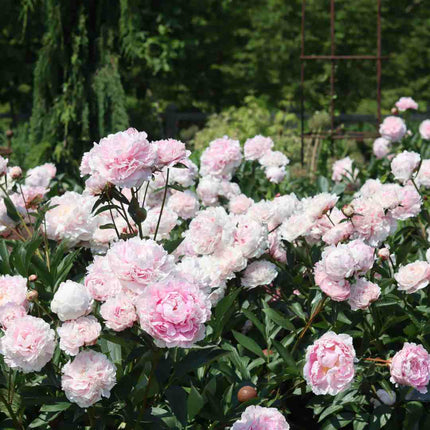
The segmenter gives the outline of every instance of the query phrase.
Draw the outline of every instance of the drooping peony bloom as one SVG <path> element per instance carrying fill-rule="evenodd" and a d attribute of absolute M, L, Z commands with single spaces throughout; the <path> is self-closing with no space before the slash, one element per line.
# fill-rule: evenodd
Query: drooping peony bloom
<path fill-rule="evenodd" d="M 25 307 L 27 304 L 27 280 L 23 277 L 19 275 L 12 276 L 10 275 L 0 275 L 0 306 L 4 305 L 8 303 L 13 303 Z"/>
<path fill-rule="evenodd" d="M 87 274 L 84 280 L 84 284 L 92 298 L 98 301 L 105 301 L 109 298 L 117 295 L 121 292 L 122 288 L 121 284 L 112 271 L 107 256 L 95 256 L 92 264 L 87 267 Z"/>
<path fill-rule="evenodd" d="M 396 179 L 405 184 L 411 178 L 413 173 L 418 167 L 421 159 L 419 154 L 415 152 L 403 151 L 394 158 L 391 163 L 391 171 L 395 178 Z"/>
<path fill-rule="evenodd" d="M 51 310 L 56 313 L 61 321 L 76 319 L 91 312 L 93 300 L 85 286 L 73 281 L 69 280 L 60 284 L 60 285 L 51 302 Z"/>
<path fill-rule="evenodd" d="M 269 285 L 277 277 L 278 273 L 276 265 L 268 261 L 264 260 L 255 261 L 248 265 L 242 277 L 241 281 L 241 285 L 249 289 L 251 289 L 260 286 Z"/>
<path fill-rule="evenodd" d="M 400 112 L 403 112 L 409 109 L 417 110 L 418 108 L 418 104 L 410 97 L 401 97 L 395 104 L 395 105 Z"/>
<path fill-rule="evenodd" d="M 80 346 L 81 347 L 95 344 L 101 332 L 101 326 L 97 319 L 93 316 L 84 316 L 77 319 L 64 322 L 61 326 L 57 328 L 57 332 L 60 337 L 59 347 L 69 355 L 74 356 L 78 354 Z"/>
<path fill-rule="evenodd" d="M 138 187 L 145 181 L 149 180 L 155 168 L 157 160 L 157 148 L 147 140 L 147 134 L 133 129 L 128 130 L 109 135 L 101 139 L 99 143 L 95 143 L 92 149 L 84 155 L 81 165 L 81 175 L 89 174 L 100 178 L 107 183 L 122 187 Z"/>
<path fill-rule="evenodd" d="M 373 154 L 379 159 L 385 158 L 388 155 L 392 148 L 391 141 L 383 137 L 380 137 L 375 140 L 373 144 Z"/>
<path fill-rule="evenodd" d="M 430 140 L 430 120 L 428 119 L 426 119 L 420 124 L 419 129 L 420 134 L 422 138 L 422 139 L 429 140 Z"/>
<path fill-rule="evenodd" d="M 62 375 L 61 384 L 66 396 L 70 402 L 76 403 L 82 408 L 86 408 L 101 400 L 102 396 L 108 398 L 110 397 L 110 391 L 116 383 L 116 366 L 107 359 L 106 355 L 90 350 L 80 352 L 73 361 L 69 361 L 62 369 Z"/>
<path fill-rule="evenodd" d="M 382 137 L 386 138 L 392 142 L 397 142 L 401 140 L 406 133 L 407 130 L 406 125 L 403 119 L 399 117 L 395 116 L 387 116 L 384 120 L 380 126 L 379 131 Z"/>
<path fill-rule="evenodd" d="M 307 348 L 306 357 L 306 363 L 303 370 L 304 376 L 314 393 L 318 395 L 323 394 L 335 395 L 345 390 L 349 386 L 353 379 L 355 374 L 354 364 L 355 358 L 355 351 L 353 346 L 352 339 L 348 334 L 341 334 L 338 335 L 333 332 L 327 332 Z"/>
<path fill-rule="evenodd" d="M 121 240 L 113 245 L 106 255 L 108 259 L 111 269 L 123 286 L 137 293 L 141 293 L 149 284 L 163 280 L 170 274 L 174 267 L 174 258 L 165 251 L 163 247 L 152 240 L 143 240 L 135 237 L 126 241 Z"/>
<path fill-rule="evenodd" d="M 212 141 L 202 154 L 200 161 L 201 164 L 200 171 L 201 176 L 209 175 L 221 178 L 230 179 L 234 171 L 240 164 L 242 160 L 241 148 L 239 141 L 230 139 L 226 136 Z"/>
<path fill-rule="evenodd" d="M 136 302 L 136 307 L 142 329 L 152 336 L 158 346 L 170 348 L 175 347 L 189 348 L 205 336 L 205 328 L 204 323 L 209 320 L 211 313 L 211 304 L 206 294 L 202 292 L 197 284 L 178 277 L 172 277 L 161 283 L 148 285 Z"/>
<path fill-rule="evenodd" d="M 40 371 L 52 358 L 55 348 L 55 333 L 43 319 L 27 315 L 23 317 L 15 319 L 8 327 L 4 335 L 0 340 L 0 352 L 4 357 L 5 363 L 10 367 L 21 371 L 25 373 L 36 371 Z"/>
<path fill-rule="evenodd" d="M 27 315 L 27 311 L 25 307 L 12 302 L 5 303 L 7 304 L 0 305 L 0 328 L 7 329 L 10 324 L 15 320 L 23 317 Z"/>
<path fill-rule="evenodd" d="M 89 195 L 82 195 L 72 191 L 68 191 L 61 196 L 54 197 L 49 201 L 52 208 L 46 212 L 46 233 L 48 238 L 57 241 L 65 240 L 71 247 L 83 242 L 88 242 L 90 241 L 97 226 L 97 217 L 93 217 L 91 211 L 97 198 Z"/>
<path fill-rule="evenodd" d="M 46 163 L 44 164 L 28 170 L 26 176 L 25 181 L 25 185 L 33 187 L 39 187 L 48 188 L 51 180 L 55 177 L 56 173 L 56 168 L 54 164 L 50 163 Z"/>
<path fill-rule="evenodd" d="M 132 327 L 137 319 L 136 309 L 131 300 L 123 294 L 118 296 L 109 298 L 100 308 L 100 313 L 107 327 L 117 332 L 125 330 L 127 328 Z"/>
<path fill-rule="evenodd" d="M 277 184 L 281 183 L 285 178 L 286 176 L 286 172 L 284 167 L 283 166 L 279 167 L 273 166 L 272 167 L 268 167 L 265 169 L 265 173 L 266 177 L 269 181 L 269 182 Z"/>
<path fill-rule="evenodd" d="M 346 179 L 350 181 L 355 181 L 358 174 L 358 169 L 353 167 L 353 160 L 349 157 L 347 157 L 342 159 L 335 162 L 332 167 L 332 180 L 336 182 L 342 181 Z"/>
<path fill-rule="evenodd" d="M 289 430 L 290 427 L 285 418 L 276 408 L 269 408 L 251 405 L 247 407 L 242 414 L 240 419 L 233 424 L 231 430 Z"/>
<path fill-rule="evenodd" d="M 405 343 L 402 349 L 395 354 L 391 361 L 390 368 L 391 377 L 390 381 L 396 384 L 414 387 L 415 389 L 424 394 L 428 392 L 427 388 L 430 378 L 430 356 L 423 346 L 412 343 Z"/>
<path fill-rule="evenodd" d="M 176 164 L 182 161 L 190 155 L 190 151 L 186 150 L 186 146 L 183 142 L 173 139 L 166 139 L 153 142 L 152 143 L 156 148 L 158 159 L 157 164 L 159 169 L 166 167 L 172 167 Z"/>
<path fill-rule="evenodd" d="M 359 309 L 363 310 L 368 308 L 370 304 L 378 299 L 380 295 L 381 291 L 378 285 L 363 278 L 359 278 L 351 288 L 351 293 L 349 297 L 348 302 L 351 307 L 354 311 Z"/>
<path fill-rule="evenodd" d="M 247 139 L 244 145 L 244 156 L 246 160 L 257 160 L 264 156 L 268 152 L 273 148 L 274 144 L 270 137 L 266 137 L 259 135 L 257 135 L 252 138 Z"/>
<path fill-rule="evenodd" d="M 400 291 L 404 291 L 409 294 L 413 293 L 419 290 L 425 288 L 429 284 L 430 280 L 430 264 L 424 261 L 417 261 L 401 267 L 400 268 L 397 273 L 394 274 L 394 277 L 398 284 L 398 288 Z"/>

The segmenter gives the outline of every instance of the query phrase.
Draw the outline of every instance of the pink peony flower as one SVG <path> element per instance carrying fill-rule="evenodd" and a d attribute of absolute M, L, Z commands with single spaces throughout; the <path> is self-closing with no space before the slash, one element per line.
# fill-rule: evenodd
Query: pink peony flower
<path fill-rule="evenodd" d="M 420 124 L 419 129 L 420 134 L 422 138 L 422 139 L 429 140 L 430 140 L 430 120 L 428 119 L 426 119 Z"/>
<path fill-rule="evenodd" d="M 28 314 L 24 306 L 11 302 L 9 302 L 0 306 L 0 325 L 3 329 L 7 329 L 10 324 L 15 320 L 23 317 Z"/>
<path fill-rule="evenodd" d="M 252 138 L 247 139 L 244 145 L 244 156 L 246 160 L 258 160 L 273 148 L 274 144 L 270 137 L 266 137 L 259 135 L 257 135 Z"/>
<path fill-rule="evenodd" d="M 380 137 L 375 140 L 373 144 L 373 154 L 377 157 L 375 158 L 381 159 L 387 156 L 390 152 L 392 148 L 391 141 L 383 137 Z"/>
<path fill-rule="evenodd" d="M 210 176 L 205 176 L 200 179 L 197 187 L 196 192 L 199 198 L 204 206 L 214 206 L 218 205 L 218 198 L 220 194 L 221 188 L 221 179 Z"/>
<path fill-rule="evenodd" d="M 269 182 L 277 184 L 281 183 L 285 178 L 286 176 L 286 172 L 284 167 L 283 166 L 279 167 L 274 166 L 272 167 L 268 167 L 265 169 L 265 173 L 266 177 L 269 181 Z"/>
<path fill-rule="evenodd" d="M 8 303 L 13 303 L 25 307 L 27 304 L 27 280 L 23 277 L 19 275 L 12 276 L 10 275 L 0 275 L 0 306 L 4 305 Z"/>
<path fill-rule="evenodd" d="M 185 192 L 176 192 L 172 194 L 167 203 L 167 207 L 174 212 L 181 218 L 186 220 L 193 218 L 199 209 L 199 203 L 194 193 L 190 191 L 186 190 Z"/>
<path fill-rule="evenodd" d="M 84 316 L 77 319 L 64 322 L 61 326 L 57 328 L 57 332 L 60 337 L 59 347 L 69 355 L 74 356 L 78 354 L 80 347 L 95 344 L 101 332 L 101 326 L 98 321 L 94 316 Z"/>
<path fill-rule="evenodd" d="M 87 274 L 84 280 L 84 285 L 92 298 L 98 301 L 105 301 L 109 298 L 117 295 L 121 292 L 122 288 L 121 284 L 112 271 L 107 256 L 95 256 L 94 261 L 91 265 L 87 267 Z"/>
<path fill-rule="evenodd" d="M 241 148 L 239 141 L 231 139 L 225 136 L 210 142 L 210 143 L 201 156 L 200 163 L 201 164 L 200 171 L 201 176 L 211 175 L 222 178 L 229 179 L 231 178 L 235 170 L 240 164 L 242 160 Z"/>
<path fill-rule="evenodd" d="M 370 246 L 365 244 L 362 240 L 357 239 L 350 242 L 346 245 L 351 253 L 354 260 L 354 270 L 355 274 L 364 274 L 372 268 L 374 263 L 375 257 L 375 252 L 374 248 Z"/>
<path fill-rule="evenodd" d="M 427 388 L 430 378 L 430 356 L 422 345 L 417 345 L 414 343 L 405 343 L 402 349 L 395 354 L 391 361 L 390 368 L 391 377 L 390 381 L 396 384 L 414 387 L 418 391 L 423 394 L 427 393 Z"/>
<path fill-rule="evenodd" d="M 351 293 L 349 297 L 348 302 L 352 310 L 367 309 L 371 303 L 375 301 L 379 298 L 381 291 L 378 285 L 369 281 L 364 278 L 359 278 L 356 282 L 351 288 Z"/>
<path fill-rule="evenodd" d="M 399 117 L 395 116 L 387 116 L 384 120 L 380 126 L 379 131 L 382 137 L 386 138 L 392 142 L 397 142 L 401 140 L 406 133 L 407 130 L 406 125 L 403 119 Z"/>
<path fill-rule="evenodd" d="M 324 249 L 321 259 L 321 267 L 330 279 L 340 281 L 353 275 L 355 271 L 355 265 L 356 263 L 350 249 L 349 249 L 348 245 L 342 244 L 335 246 L 330 246 Z"/>
<path fill-rule="evenodd" d="M 358 174 L 358 169 L 353 168 L 353 161 L 349 156 L 340 160 L 338 160 L 333 164 L 332 169 L 333 173 L 332 174 L 332 180 L 336 182 L 340 182 L 346 179 L 350 181 L 355 181 Z"/>
<path fill-rule="evenodd" d="M 132 327 L 137 318 L 136 310 L 131 300 L 124 295 L 121 295 L 109 298 L 100 308 L 100 313 L 104 320 L 107 327 L 117 332 L 125 330 L 127 328 Z"/>
<path fill-rule="evenodd" d="M 328 332 L 307 348 L 306 357 L 306 363 L 303 370 L 304 376 L 307 382 L 311 387 L 313 392 L 318 395 L 323 394 L 335 395 L 345 390 L 349 386 L 353 379 L 355 374 L 354 364 L 355 358 L 355 351 L 353 346 L 352 339 L 348 334 L 341 334 L 338 335 L 333 332 Z"/>
<path fill-rule="evenodd" d="M 0 158 L 0 176 L 4 175 L 7 173 L 7 169 L 8 161 L 10 160 L 3 158 L 1 155 Z"/>
<path fill-rule="evenodd" d="M 251 206 L 254 202 L 251 198 L 248 197 L 244 194 L 240 194 L 238 195 L 233 197 L 229 202 L 229 212 L 237 215 L 246 213 L 246 212 Z"/>
<path fill-rule="evenodd" d="M 415 180 L 417 185 L 418 186 L 422 186 L 426 188 L 430 188 L 430 159 L 425 159 L 424 161 L 423 159 L 419 170 Z"/>
<path fill-rule="evenodd" d="M 196 165 L 190 160 L 187 158 L 180 162 L 188 168 L 176 168 L 174 167 L 170 168 L 169 183 L 176 183 L 181 186 L 185 187 L 189 187 L 193 185 L 195 180 L 198 175 L 198 169 Z"/>
<path fill-rule="evenodd" d="M 186 146 L 183 142 L 173 139 L 166 139 L 153 142 L 152 143 L 156 148 L 157 152 L 158 160 L 157 164 L 160 169 L 164 167 L 172 167 L 176 164 L 182 161 L 190 155 L 190 151 L 186 150 Z"/>
<path fill-rule="evenodd" d="M 410 97 L 401 97 L 395 104 L 396 108 L 401 112 L 403 112 L 409 109 L 417 110 L 418 108 L 418 104 Z"/>
<path fill-rule="evenodd" d="M 64 392 L 69 401 L 77 404 L 82 408 L 86 408 L 101 400 L 102 396 L 108 398 L 110 397 L 110 391 L 116 383 L 116 366 L 107 359 L 106 355 L 90 350 L 80 352 L 73 361 L 69 361 L 62 369 L 62 377 L 61 381 Z"/>
<path fill-rule="evenodd" d="M 409 294 L 413 293 L 419 290 L 425 288 L 429 284 L 430 280 L 430 264 L 426 262 L 422 261 L 417 261 L 403 266 L 402 266 L 394 276 L 394 277 L 398 284 L 398 288 L 400 291 L 404 291 Z"/>
<path fill-rule="evenodd" d="M 289 430 L 290 427 L 285 418 L 277 409 L 251 405 L 247 407 L 242 414 L 240 419 L 233 424 L 231 430 Z"/>
<path fill-rule="evenodd" d="M 268 239 L 269 237 L 269 254 L 277 261 L 284 263 L 287 261 L 287 257 L 285 248 L 282 243 L 280 233 L 278 230 L 275 231 L 269 234 Z"/>
<path fill-rule="evenodd" d="M 56 173 L 56 168 L 54 164 L 50 163 L 46 163 L 44 164 L 28 170 L 26 176 L 25 181 L 25 185 L 35 187 L 40 187 L 47 188 L 49 185 L 51 180 L 55 177 Z"/>
<path fill-rule="evenodd" d="M 136 306 L 139 319 L 142 328 L 155 339 L 156 344 L 161 347 L 178 347 L 189 348 L 196 342 L 203 339 L 205 335 L 205 328 L 204 323 L 209 320 L 211 313 L 211 304 L 206 294 L 202 292 L 197 284 L 178 278 L 172 278 L 162 283 L 152 284 L 145 289 L 137 301 Z"/>
<path fill-rule="evenodd" d="M 162 247 L 152 240 L 143 240 L 135 237 L 126 241 L 121 240 L 113 245 L 106 255 L 108 259 L 111 269 L 123 286 L 137 293 L 141 293 L 150 284 L 164 279 L 171 273 L 174 268 L 173 256 L 169 255 Z"/>
<path fill-rule="evenodd" d="M 413 185 L 407 185 L 400 188 L 397 194 L 399 199 L 399 205 L 391 211 L 392 216 L 396 219 L 403 220 L 413 217 L 417 216 L 421 211 L 422 200 L 420 195 Z"/>
<path fill-rule="evenodd" d="M 168 239 L 171 232 L 178 223 L 178 216 L 176 212 L 172 211 L 169 207 L 165 206 L 162 214 L 160 219 L 161 206 L 157 206 L 152 208 L 147 211 L 147 215 L 145 220 L 142 224 L 142 228 L 143 236 L 153 238 L 158 224 L 157 240 L 164 239 Z"/>
<path fill-rule="evenodd" d="M 234 245 L 240 249 L 245 258 L 258 258 L 268 249 L 268 232 L 267 225 L 258 222 L 248 217 L 245 216 L 240 218 L 235 232 L 234 233 Z"/>
<path fill-rule="evenodd" d="M 405 184 L 411 178 L 413 173 L 418 167 L 421 159 L 419 154 L 415 152 L 405 151 L 397 155 L 391 162 L 391 171 L 395 178 L 396 179 Z"/>
<path fill-rule="evenodd" d="M 325 294 L 329 296 L 332 300 L 337 301 L 344 301 L 348 299 L 350 295 L 351 289 L 350 283 L 344 279 L 338 280 L 334 280 L 328 276 L 323 267 L 321 261 L 316 263 L 314 271 L 315 282 L 321 289 Z"/>
<path fill-rule="evenodd" d="M 276 268 L 276 265 L 266 260 L 262 260 L 260 261 L 255 261 L 248 265 L 242 277 L 241 281 L 241 285 L 249 289 L 251 289 L 260 286 L 268 285 L 278 276 L 278 272 Z"/>
<path fill-rule="evenodd" d="M 4 335 L 0 340 L 0 351 L 4 358 L 6 364 L 10 367 L 21 371 L 25 373 L 36 371 L 40 371 L 52 358 L 55 348 L 55 333 L 43 319 L 27 315 L 21 318 L 15 319 L 8 327 Z"/>
<path fill-rule="evenodd" d="M 290 161 L 287 156 L 280 151 L 273 151 L 271 150 L 267 152 L 259 159 L 259 162 L 262 166 L 266 168 L 275 167 L 284 167 L 290 163 Z"/>
<path fill-rule="evenodd" d="M 92 310 L 93 300 L 85 286 L 73 281 L 69 280 L 61 283 L 51 302 L 51 308 L 52 312 L 56 313 L 61 321 L 76 319 L 82 316 L 89 314 Z"/>
<path fill-rule="evenodd" d="M 198 212 L 196 217 L 190 223 L 189 228 L 185 233 L 185 237 L 196 254 L 211 254 L 222 247 L 233 244 L 233 235 L 235 226 L 233 221 L 222 207 L 216 207 L 214 208 L 209 208 L 203 211 Z"/>
<path fill-rule="evenodd" d="M 354 228 L 351 222 L 343 222 L 334 226 L 333 226 L 327 231 L 322 235 L 322 239 L 326 244 L 331 245 L 336 245 L 340 242 L 347 240 L 353 234 Z"/>
<path fill-rule="evenodd" d="M 81 170 L 82 175 L 89 174 L 96 176 L 107 183 L 111 183 L 121 187 L 138 187 L 145 181 L 150 180 L 157 161 L 157 148 L 147 140 L 147 134 L 144 132 L 138 132 L 130 129 L 126 131 L 108 135 L 107 137 L 101 139 L 99 143 L 95 143 L 92 149 L 85 156 L 82 161 Z"/>

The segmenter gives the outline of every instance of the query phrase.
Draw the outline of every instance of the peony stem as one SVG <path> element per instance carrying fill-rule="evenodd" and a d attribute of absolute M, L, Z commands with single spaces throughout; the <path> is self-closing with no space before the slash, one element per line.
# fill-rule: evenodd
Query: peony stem
<path fill-rule="evenodd" d="M 157 223 L 156 229 L 154 235 L 154 241 L 156 241 L 157 234 L 158 232 L 161 219 L 166 199 L 168 186 L 169 178 L 169 173 L 170 169 L 167 169 L 166 179 L 166 183 L 165 185 L 163 198 L 159 216 Z"/>

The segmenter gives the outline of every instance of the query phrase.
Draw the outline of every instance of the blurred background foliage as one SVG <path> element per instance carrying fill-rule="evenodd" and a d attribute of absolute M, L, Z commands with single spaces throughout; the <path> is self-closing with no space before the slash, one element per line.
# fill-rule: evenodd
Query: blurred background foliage
<path fill-rule="evenodd" d="M 206 124 L 181 123 L 178 134 L 201 149 L 212 138 L 227 134 L 242 140 L 257 133 L 272 135 L 280 149 L 297 156 L 299 127 L 295 113 L 299 111 L 301 0 L 171 0 L 167 1 L 147 0 L 2 0 L 0 44 L 3 60 L 0 69 L 0 133 L 2 140 L 7 129 L 15 131 L 12 141 L 14 162 L 27 167 L 48 159 L 55 161 L 62 168 L 74 169 L 81 154 L 92 142 L 109 133 L 130 126 L 146 130 L 153 139 L 163 137 L 165 127 L 163 113 L 174 102 L 179 112 L 204 112 L 210 116 Z M 427 70 L 430 59 L 430 10 L 425 0 L 382 0 L 382 53 L 391 57 L 383 66 L 383 107 L 386 114 L 399 96 L 413 96 L 425 111 L 430 97 L 430 75 Z M 376 54 L 376 0 L 336 0 L 336 53 L 341 54 Z M 336 112 L 375 114 L 376 110 L 376 75 L 374 62 L 339 62 L 336 71 Z M 328 54 L 330 49 L 329 0 L 307 0 L 306 54 Z M 311 114 L 317 111 L 327 112 L 329 103 L 329 63 L 309 62 L 306 66 L 306 111 Z"/>

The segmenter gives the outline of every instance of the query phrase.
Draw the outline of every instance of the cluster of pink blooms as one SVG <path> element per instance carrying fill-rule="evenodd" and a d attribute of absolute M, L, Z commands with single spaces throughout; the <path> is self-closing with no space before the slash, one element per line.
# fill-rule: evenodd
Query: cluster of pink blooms
<path fill-rule="evenodd" d="M 277 409 L 258 406 L 248 406 L 242 414 L 240 419 L 233 424 L 230 430 L 289 430 L 290 427 L 285 418 Z"/>
<path fill-rule="evenodd" d="M 244 156 L 246 160 L 257 161 L 264 169 L 267 179 L 271 182 L 277 184 L 283 181 L 286 175 L 285 167 L 289 164 L 290 160 L 281 152 L 272 150 L 274 144 L 271 138 L 257 135 L 247 140 L 244 145 Z"/>

